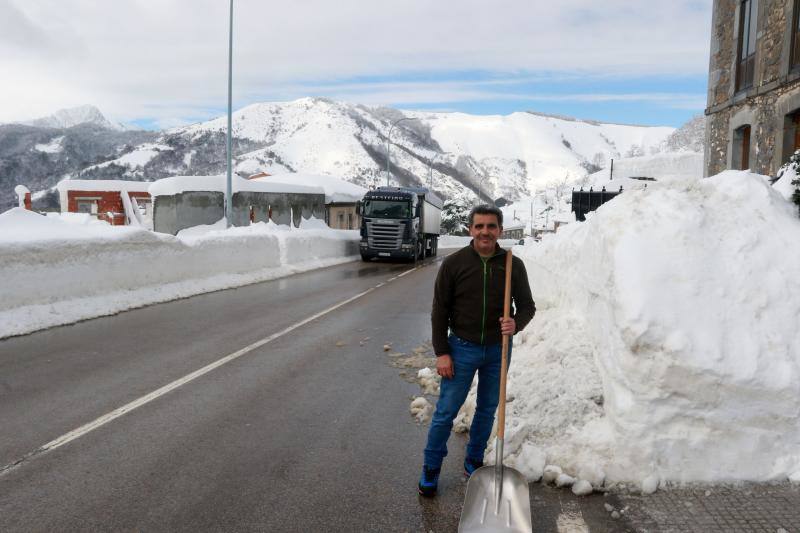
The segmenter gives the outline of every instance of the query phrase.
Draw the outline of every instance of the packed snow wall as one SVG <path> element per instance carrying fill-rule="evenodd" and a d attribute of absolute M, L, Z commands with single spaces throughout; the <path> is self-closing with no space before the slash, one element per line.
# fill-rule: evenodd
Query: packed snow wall
<path fill-rule="evenodd" d="M 509 371 L 509 410 L 506 439 L 506 455 L 531 478 L 540 476 L 545 463 L 554 463 L 596 485 L 616 481 L 710 481 L 800 479 L 800 277 L 800 224 L 794 207 L 771 188 L 764 176 L 730 171 L 708 179 L 653 186 L 641 191 L 627 191 L 589 216 L 585 223 L 567 225 L 538 245 L 516 248 L 526 264 L 538 310 L 535 320 L 515 339 L 514 360 Z"/>
<path fill-rule="evenodd" d="M 154 233 L 136 227 L 112 227 L 102 223 L 75 224 L 16 208 L 0 215 L 0 277 L 3 281 L 3 297 L 0 301 L 0 338 L 113 313 L 139 306 L 252 283 L 358 258 L 358 231 L 330 230 L 321 222 L 303 221 L 302 226 L 312 229 L 297 229 L 265 223 L 225 230 L 224 223 L 177 237 Z"/>

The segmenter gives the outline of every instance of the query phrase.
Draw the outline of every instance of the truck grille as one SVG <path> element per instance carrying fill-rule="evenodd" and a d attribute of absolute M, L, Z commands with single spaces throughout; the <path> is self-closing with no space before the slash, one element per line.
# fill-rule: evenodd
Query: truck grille
<path fill-rule="evenodd" d="M 367 223 L 368 239 L 368 244 L 370 248 L 381 250 L 396 250 L 400 249 L 404 230 L 404 224 L 395 222 L 376 222 L 372 221 Z"/>

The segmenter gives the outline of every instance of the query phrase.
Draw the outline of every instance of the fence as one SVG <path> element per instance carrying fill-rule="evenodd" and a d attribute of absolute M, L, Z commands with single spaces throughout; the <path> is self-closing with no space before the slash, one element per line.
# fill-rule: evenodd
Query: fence
<path fill-rule="evenodd" d="M 573 189 L 572 194 L 572 202 L 571 211 L 575 213 L 576 220 L 581 221 L 585 221 L 585 214 L 595 210 L 603 204 L 612 199 L 623 191 L 622 185 L 618 191 L 606 191 L 605 186 L 599 191 L 595 191 L 591 188 L 585 192 L 582 187 L 579 191 Z"/>

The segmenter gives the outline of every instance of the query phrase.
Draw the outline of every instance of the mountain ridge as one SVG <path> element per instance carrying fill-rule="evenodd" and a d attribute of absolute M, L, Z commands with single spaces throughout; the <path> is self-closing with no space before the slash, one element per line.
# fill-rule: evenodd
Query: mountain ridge
<path fill-rule="evenodd" d="M 604 166 L 612 158 L 632 153 L 659 151 L 676 128 L 598 123 L 525 111 L 505 115 L 479 116 L 466 114 L 400 110 L 339 102 L 324 98 L 308 97 L 289 102 L 254 103 L 236 110 L 233 115 L 234 162 L 237 173 L 247 176 L 263 169 L 273 173 L 291 171 L 336 175 L 368 188 L 386 183 L 386 141 L 391 128 L 391 184 L 430 185 L 443 196 L 473 202 L 477 196 L 486 201 L 501 197 L 512 200 L 556 183 L 576 180 Z M 208 121 L 157 132 L 114 132 L 104 151 L 74 149 L 84 141 L 97 148 L 90 125 L 61 129 L 34 128 L 26 133 L 0 126 L 0 211 L 13 203 L 13 186 L 20 182 L 35 191 L 54 186 L 61 178 L 152 180 L 175 175 L 205 175 L 225 172 L 225 144 L 227 119 L 223 116 Z M 67 165 L 61 144 L 73 146 Z"/>

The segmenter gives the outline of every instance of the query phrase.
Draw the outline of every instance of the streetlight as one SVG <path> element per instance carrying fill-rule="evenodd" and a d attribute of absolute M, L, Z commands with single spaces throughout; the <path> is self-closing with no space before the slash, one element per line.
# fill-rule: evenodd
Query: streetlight
<path fill-rule="evenodd" d="M 429 159 L 429 174 L 428 187 L 431 188 L 432 186 L 432 170 L 433 164 L 440 156 L 445 155 L 451 155 L 450 152 L 441 152 L 434 154 L 434 156 L 433 157 Z"/>
<path fill-rule="evenodd" d="M 226 191 L 226 227 L 230 228 L 232 224 L 233 211 L 232 206 L 232 43 L 233 21 L 233 0 L 230 0 L 229 27 L 229 41 L 228 86 L 228 103 L 227 126 L 227 137 L 226 141 L 227 149 L 227 168 Z"/>
<path fill-rule="evenodd" d="M 387 187 L 389 186 L 390 174 L 390 139 L 392 131 L 396 125 L 403 121 L 410 120 L 416 120 L 416 117 L 404 117 L 399 119 L 392 123 L 387 136 L 387 150 L 386 161 L 387 183 Z"/>
<path fill-rule="evenodd" d="M 477 193 L 477 197 L 478 203 L 479 205 L 481 201 L 480 196 L 482 189 L 483 180 L 489 176 L 485 175 L 480 178 L 478 190 Z"/>

